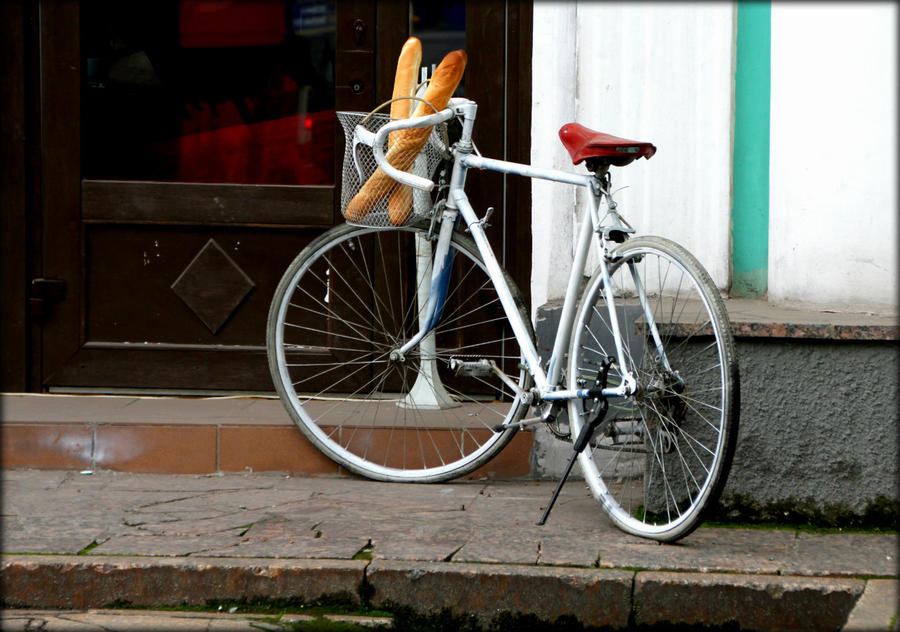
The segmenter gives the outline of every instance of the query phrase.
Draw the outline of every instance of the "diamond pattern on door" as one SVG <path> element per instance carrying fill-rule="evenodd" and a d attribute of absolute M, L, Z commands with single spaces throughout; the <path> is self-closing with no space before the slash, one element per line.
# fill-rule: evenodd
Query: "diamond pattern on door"
<path fill-rule="evenodd" d="M 176 293 L 213 334 L 217 333 L 242 301 L 256 285 L 214 239 L 209 239 L 172 285 L 171 289 Z"/>

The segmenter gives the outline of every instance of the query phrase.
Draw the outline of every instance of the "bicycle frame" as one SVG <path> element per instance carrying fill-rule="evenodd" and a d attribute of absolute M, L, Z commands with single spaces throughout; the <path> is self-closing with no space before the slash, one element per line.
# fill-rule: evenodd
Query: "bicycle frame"
<path fill-rule="evenodd" d="M 589 389 L 561 389 L 563 361 L 571 336 L 582 277 L 593 240 L 600 250 L 599 269 L 604 281 L 604 290 L 617 356 L 624 357 L 623 346 L 609 273 L 605 230 L 614 229 L 633 232 L 622 224 L 609 193 L 602 188 L 600 178 L 483 157 L 475 154 L 471 139 L 477 107 L 474 102 L 463 99 L 453 99 L 449 108 L 431 116 L 395 121 L 382 127 L 373 137 L 372 146 L 378 164 L 392 177 L 402 183 L 429 191 L 434 187 L 432 181 L 393 168 L 383 157 L 384 138 L 392 131 L 430 126 L 457 116 L 463 121 L 462 137 L 453 147 L 454 160 L 448 195 L 435 250 L 430 292 L 424 322 L 428 323 L 420 332 L 392 354 L 392 358 L 400 357 L 420 342 L 437 321 L 446 293 L 450 267 L 448 258 L 449 244 L 458 216 L 462 217 L 478 249 L 521 350 L 523 359 L 534 379 L 536 388 L 529 394 L 517 388 L 517 396 L 528 403 L 560 401 L 581 398 L 597 397 L 598 393 Z M 502 269 L 485 234 L 484 219 L 479 219 L 469 201 L 464 189 L 467 169 L 480 169 L 586 187 L 589 192 L 589 208 L 581 221 L 557 335 L 545 370 L 504 278 Z M 623 397 L 633 394 L 638 387 L 635 376 L 625 373 L 619 386 L 602 388 L 603 397 Z M 632 268 L 641 302 L 654 338 L 660 347 L 659 338 L 640 281 Z M 600 218 L 600 206 L 605 195 L 609 203 L 608 215 L 612 217 L 613 224 L 604 226 Z"/>
<path fill-rule="evenodd" d="M 462 177 L 466 169 L 475 168 L 584 186 L 591 190 L 589 212 L 584 214 L 577 236 L 574 257 L 568 280 L 559 326 L 545 373 L 535 347 L 527 333 L 511 294 L 502 278 L 502 272 L 484 231 L 484 222 L 478 219 L 458 178 L 451 179 L 448 208 L 456 207 L 466 223 L 484 261 L 523 354 L 523 358 L 534 378 L 540 400 L 549 401 L 591 397 L 588 389 L 559 389 L 562 372 L 563 358 L 568 349 L 581 282 L 593 237 L 597 236 L 594 219 L 599 217 L 600 194 L 595 190 L 596 185 L 594 176 L 580 176 L 550 169 L 539 169 L 526 165 L 465 154 L 457 160 Z M 606 280 L 605 287 L 617 354 L 622 358 L 623 352 L 619 326 L 609 282 L 608 266 L 605 257 L 600 257 L 600 270 Z M 617 387 L 606 387 L 602 392 L 604 396 L 624 396 L 633 392 L 634 377 L 630 376 Z"/>

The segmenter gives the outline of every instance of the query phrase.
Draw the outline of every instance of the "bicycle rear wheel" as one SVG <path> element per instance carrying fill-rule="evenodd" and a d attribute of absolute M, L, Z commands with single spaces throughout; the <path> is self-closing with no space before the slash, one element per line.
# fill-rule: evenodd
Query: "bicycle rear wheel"
<path fill-rule="evenodd" d="M 609 386 L 619 384 L 623 370 L 629 370 L 638 378 L 639 390 L 628 398 L 609 400 L 609 411 L 579 460 L 588 485 L 615 524 L 631 534 L 668 542 L 686 536 L 700 524 L 705 510 L 718 499 L 730 466 L 738 430 L 739 392 L 738 365 L 729 321 L 718 290 L 697 260 L 681 246 L 659 237 L 630 238 L 615 251 L 620 257 L 610 267 L 610 279 L 623 341 L 623 354 L 609 375 Z M 568 378 L 571 389 L 594 383 L 601 359 L 616 355 L 601 275 L 595 274 L 585 289 L 575 323 L 570 348 Z M 569 409 L 573 437 L 591 415 L 592 401 L 572 400 Z M 646 312 L 639 301 L 634 274 L 639 278 L 647 297 Z M 653 322 L 659 334 L 659 345 L 652 335 Z"/>
<path fill-rule="evenodd" d="M 493 361 L 525 389 L 531 379 L 521 367 L 521 353 L 473 241 L 455 232 L 450 245 L 454 255 L 447 299 L 434 334 L 400 358 L 390 356 L 419 330 L 420 286 L 430 284 L 415 262 L 429 250 L 426 225 L 385 229 L 339 225 L 315 240 L 298 256 L 285 273 L 271 305 L 267 331 L 269 365 L 275 386 L 290 416 L 307 438 L 325 454 L 350 471 L 379 481 L 440 482 L 471 472 L 488 461 L 511 440 L 515 430 L 494 433 L 493 427 L 507 420 L 519 420 L 527 409 L 497 375 L 475 364 L 481 360 Z M 525 321 L 529 323 L 523 299 L 510 278 L 506 277 Z M 458 374 L 450 368 L 451 358 L 468 362 L 467 370 Z"/>

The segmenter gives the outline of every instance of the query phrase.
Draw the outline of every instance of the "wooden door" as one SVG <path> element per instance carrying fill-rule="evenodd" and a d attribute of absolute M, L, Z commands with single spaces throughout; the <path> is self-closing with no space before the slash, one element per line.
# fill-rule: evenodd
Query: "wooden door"
<path fill-rule="evenodd" d="M 39 75 L 34 87 L 40 120 L 40 277 L 49 280 L 56 300 L 43 317 L 38 352 L 42 389 L 271 391 L 264 346 L 266 315 L 275 285 L 292 258 L 317 235 L 340 220 L 335 183 L 343 140 L 334 123 L 334 109 L 367 111 L 390 96 L 396 55 L 409 33 L 413 7 L 405 2 L 280 0 L 215 3 L 192 0 L 152 3 L 46 1 L 36 7 Z M 510 60 L 520 71 L 530 40 L 530 5 L 510 13 L 503 2 L 466 4 L 467 86 L 473 99 L 501 93 L 521 111 L 530 107 L 530 95 L 505 80 Z M 526 161 L 528 119 L 494 106 L 479 112 L 480 148 L 491 155 Z M 520 186 L 507 189 L 506 208 L 516 207 L 516 223 L 497 219 L 492 235 L 524 290 L 529 274 L 528 210 Z M 502 181 L 473 178 L 474 197 L 503 210 Z M 497 30 L 515 40 L 511 57 Z M 231 15 L 215 15 L 215 7 L 230 6 Z"/>

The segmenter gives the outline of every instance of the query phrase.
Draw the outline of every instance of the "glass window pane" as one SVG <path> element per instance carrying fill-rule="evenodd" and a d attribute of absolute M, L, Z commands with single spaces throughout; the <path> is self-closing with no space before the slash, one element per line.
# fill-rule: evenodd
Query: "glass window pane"
<path fill-rule="evenodd" d="M 466 48 L 465 21 L 465 0 L 455 0 L 440 2 L 429 0 L 413 0 L 411 4 L 412 17 L 411 22 L 412 34 L 421 40 L 423 57 L 421 63 L 430 69 L 440 63 L 444 56 L 451 51 Z M 460 84 L 454 96 L 465 96 L 465 74 Z"/>
<path fill-rule="evenodd" d="M 157 0 L 150 3 L 109 0 L 82 3 L 82 174 L 87 179 L 108 179 L 313 185 L 334 183 L 334 78 L 335 8 L 334 1 L 294 0 Z"/>

